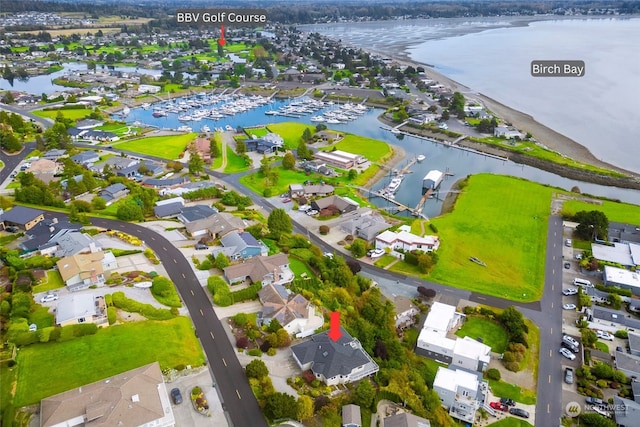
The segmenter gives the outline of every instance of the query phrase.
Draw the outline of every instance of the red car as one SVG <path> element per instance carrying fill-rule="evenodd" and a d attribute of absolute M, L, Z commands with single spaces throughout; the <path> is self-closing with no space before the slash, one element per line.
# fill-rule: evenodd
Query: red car
<path fill-rule="evenodd" d="M 508 407 L 508 406 L 501 403 L 497 401 L 490 403 L 490 407 L 496 410 L 507 412 L 509 408 Z"/>

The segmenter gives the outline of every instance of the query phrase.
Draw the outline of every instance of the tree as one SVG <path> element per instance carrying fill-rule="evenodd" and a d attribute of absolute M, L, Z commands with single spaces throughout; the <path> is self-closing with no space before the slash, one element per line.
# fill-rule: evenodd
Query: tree
<path fill-rule="evenodd" d="M 436 295 L 436 291 L 432 289 L 424 287 L 425 286 L 418 286 L 417 290 L 419 294 L 425 297 L 430 299 L 435 297 Z"/>
<path fill-rule="evenodd" d="M 367 250 L 367 245 L 365 241 L 361 239 L 357 239 L 351 244 L 350 248 L 351 252 L 355 258 L 360 258 L 364 256 L 366 254 Z"/>
<path fill-rule="evenodd" d="M 102 198 L 97 196 L 92 199 L 91 203 L 94 210 L 102 210 L 106 208 L 106 201 Z"/>
<path fill-rule="evenodd" d="M 593 210 L 591 211 L 581 211 L 575 214 L 574 221 L 579 223 L 576 227 L 575 231 L 577 236 L 585 240 L 606 239 L 609 222 L 608 217 L 601 211 Z"/>
<path fill-rule="evenodd" d="M 192 174 L 196 175 L 202 172 L 204 172 L 204 162 L 198 153 L 191 153 L 188 163 L 188 165 L 189 173 Z"/>
<path fill-rule="evenodd" d="M 289 346 L 291 342 L 291 338 L 289 334 L 284 328 L 279 328 L 276 332 L 278 347 L 280 348 Z"/>
<path fill-rule="evenodd" d="M 229 259 L 223 252 L 219 252 L 216 256 L 215 259 L 214 266 L 219 269 L 222 270 L 227 267 L 230 263 Z"/>
<path fill-rule="evenodd" d="M 290 152 L 287 152 L 284 156 L 282 162 L 283 169 L 290 170 L 294 169 L 295 165 L 295 159 L 294 155 Z"/>
<path fill-rule="evenodd" d="M 124 221 L 128 221 L 143 220 L 144 218 L 142 207 L 132 200 L 128 200 L 119 207 L 116 213 L 117 218 Z"/>
<path fill-rule="evenodd" d="M 302 140 L 305 142 L 309 142 L 312 138 L 312 134 L 309 128 L 307 126 L 303 132 L 302 136 Z"/>
<path fill-rule="evenodd" d="M 301 140 L 297 148 L 296 153 L 298 158 L 307 160 L 312 158 L 313 157 L 313 153 L 312 152 L 307 146 L 306 142 L 303 140 Z"/>
<path fill-rule="evenodd" d="M 348 178 L 351 182 L 352 181 L 356 179 L 358 175 L 358 171 L 355 169 L 350 169 L 348 173 Z"/>
<path fill-rule="evenodd" d="M 514 306 L 510 306 L 499 315 L 498 319 L 506 329 L 509 335 L 510 341 L 520 343 L 527 345 L 526 338 L 526 333 L 528 332 L 528 328 L 524 322 L 524 318 L 521 312 L 519 312 Z"/>
<path fill-rule="evenodd" d="M 597 336 L 595 332 L 593 330 L 585 328 L 584 330 L 583 328 L 581 333 L 583 345 L 586 347 L 592 348 L 597 340 Z"/>
<path fill-rule="evenodd" d="M 314 403 L 313 399 L 309 396 L 305 395 L 301 395 L 298 399 L 296 406 L 296 419 L 301 422 L 308 419 L 312 418 L 314 414 Z"/>
<path fill-rule="evenodd" d="M 613 309 L 617 310 L 621 309 L 622 305 L 622 300 L 620 295 L 614 293 L 610 293 L 608 296 L 608 300 L 611 305 Z"/>
<path fill-rule="evenodd" d="M 376 393 L 374 388 L 369 380 L 365 378 L 358 385 L 355 390 L 354 395 L 354 403 L 364 408 L 370 408 L 373 402 Z"/>
<path fill-rule="evenodd" d="M 292 223 L 290 218 L 285 210 L 281 208 L 273 209 L 269 215 L 268 220 L 268 227 L 271 234 L 278 240 L 282 234 L 288 234 L 292 232 L 293 228 Z"/>
<path fill-rule="evenodd" d="M 296 409 L 297 407 L 295 398 L 287 393 L 277 392 L 267 396 L 264 409 L 264 414 L 268 419 L 273 420 L 284 418 L 294 418 L 296 415 Z"/>
<path fill-rule="evenodd" d="M 347 260 L 346 263 L 349 268 L 354 275 L 361 271 L 361 267 L 362 268 L 359 262 L 354 260 Z"/>
<path fill-rule="evenodd" d="M 595 412 L 582 412 L 579 417 L 580 425 L 592 427 L 616 427 L 616 423 L 614 421 L 607 418 Z"/>
<path fill-rule="evenodd" d="M 261 379 L 269 374 L 268 369 L 266 365 L 262 360 L 258 359 L 254 359 L 247 365 L 245 369 L 247 377 L 250 378 Z"/>
<path fill-rule="evenodd" d="M 236 153 L 239 155 L 246 153 L 246 144 L 243 140 L 239 140 L 237 141 L 236 142 Z"/>

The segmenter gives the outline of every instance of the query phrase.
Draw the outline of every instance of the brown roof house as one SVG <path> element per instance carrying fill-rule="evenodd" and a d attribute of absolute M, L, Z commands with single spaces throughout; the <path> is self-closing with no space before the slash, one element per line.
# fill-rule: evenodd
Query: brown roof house
<path fill-rule="evenodd" d="M 207 236 L 212 239 L 220 238 L 232 231 L 243 231 L 246 226 L 245 222 L 240 218 L 228 213 L 217 213 L 209 217 L 185 223 L 185 227 L 194 239 L 198 239 Z"/>
<path fill-rule="evenodd" d="M 317 315 L 314 306 L 305 298 L 299 294 L 294 294 L 282 285 L 276 285 L 272 283 L 262 288 L 258 293 L 259 299 L 263 306 L 262 310 L 259 314 L 259 320 L 264 324 L 269 324 L 273 319 L 277 319 L 280 324 L 289 334 L 295 334 L 296 338 L 301 338 L 312 335 L 316 329 L 322 327 L 324 321 L 322 317 Z"/>
<path fill-rule="evenodd" d="M 91 286 L 105 284 L 105 279 L 104 272 L 112 270 L 118 267 L 116 259 L 111 251 L 99 251 L 77 254 L 60 259 L 56 264 L 63 280 L 70 291 L 75 291 L 89 288 Z"/>
<path fill-rule="evenodd" d="M 151 426 L 158 427 L 171 427 L 176 425 L 171 403 L 158 362 L 150 364 L 89 384 L 52 396 L 42 400 L 40 409 L 41 427 L 86 425 L 110 427 L 114 426 L 123 427 Z"/>
<path fill-rule="evenodd" d="M 359 204 L 351 199 L 350 198 L 338 196 L 334 195 L 335 196 L 329 196 L 321 199 L 315 200 L 311 203 L 312 208 L 318 211 L 323 215 L 323 210 L 330 211 L 334 211 L 338 212 L 342 214 L 354 211 L 359 208 Z"/>
<path fill-rule="evenodd" d="M 194 144 L 194 148 L 196 152 L 202 159 L 205 163 L 211 163 L 211 145 L 210 147 L 211 142 L 207 139 L 203 138 L 197 138 L 193 142 Z"/>
<path fill-rule="evenodd" d="M 58 163 L 54 161 L 46 159 L 39 159 L 32 162 L 31 165 L 26 171 L 33 173 L 36 178 L 48 184 L 50 182 L 54 179 L 55 174 L 59 172 L 60 168 Z"/>
<path fill-rule="evenodd" d="M 294 275 L 289 266 L 289 262 L 288 257 L 281 253 L 265 257 L 263 256 L 257 256 L 246 260 L 242 263 L 234 265 L 224 268 L 224 275 L 229 283 L 236 283 L 248 280 L 254 283 L 261 282 L 263 286 L 271 284 L 283 285 L 293 281 Z"/>

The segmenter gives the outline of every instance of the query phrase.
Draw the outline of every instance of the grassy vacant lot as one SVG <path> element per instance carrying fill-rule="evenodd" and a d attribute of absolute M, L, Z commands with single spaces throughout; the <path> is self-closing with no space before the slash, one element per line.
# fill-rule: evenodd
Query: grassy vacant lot
<path fill-rule="evenodd" d="M 66 119 L 67 118 L 74 120 L 82 119 L 91 114 L 92 110 L 85 108 L 78 108 L 76 109 L 66 109 L 44 110 L 37 110 L 32 112 L 33 114 L 44 118 L 48 118 L 54 120 L 60 111 Z"/>
<path fill-rule="evenodd" d="M 457 336 L 462 337 L 470 336 L 468 337 L 475 339 L 481 338 L 486 345 L 490 346 L 493 352 L 499 353 L 503 353 L 506 347 L 508 340 L 508 336 L 506 330 L 499 324 L 483 317 L 468 317 L 464 325 L 456 333 Z"/>
<path fill-rule="evenodd" d="M 227 164 L 223 172 L 230 174 L 244 171 L 250 169 L 250 166 L 247 165 L 244 159 L 234 152 L 234 150 L 229 146 L 227 146 Z"/>
<path fill-rule="evenodd" d="M 621 222 L 633 224 L 640 224 L 640 206 L 626 203 L 607 201 L 603 201 L 602 206 L 574 200 L 564 202 L 563 207 L 563 214 L 572 215 L 580 211 L 587 211 L 598 210 L 603 212 L 607 217 L 611 221 Z"/>
<path fill-rule="evenodd" d="M 288 191 L 289 185 L 295 183 L 301 183 L 309 179 L 310 179 L 304 172 L 297 170 L 288 170 L 281 168 L 278 169 L 279 177 L 277 184 L 272 187 L 272 194 L 276 195 Z M 258 173 L 255 173 L 241 177 L 239 182 L 257 194 L 262 195 L 265 187 L 264 178 Z"/>
<path fill-rule="evenodd" d="M 339 150 L 361 155 L 374 162 L 380 162 L 386 160 L 393 152 L 392 147 L 383 141 L 351 134 L 346 134 L 344 138 L 332 146 L 327 148 L 328 151 L 334 147 Z"/>
<path fill-rule="evenodd" d="M 536 395 L 535 391 L 523 389 L 516 385 L 500 381 L 489 380 L 489 384 L 495 396 L 500 397 L 507 397 L 524 404 L 536 404 Z"/>
<path fill-rule="evenodd" d="M 252 135 L 258 138 L 259 138 L 263 137 L 269 133 L 268 129 L 264 127 L 259 127 L 255 128 L 248 128 L 244 129 L 245 133 L 248 135 Z"/>
<path fill-rule="evenodd" d="M 314 133 L 316 127 L 294 122 L 284 122 L 282 123 L 271 124 L 267 126 L 268 130 L 281 136 L 284 141 L 285 147 L 291 149 L 296 149 L 298 146 L 303 133 L 306 128 L 309 128 L 312 133 Z"/>
<path fill-rule="evenodd" d="M 554 189 L 520 179 L 497 175 L 482 174 L 472 176 L 457 201 L 453 212 L 432 220 L 439 231 L 441 245 L 438 251 L 439 262 L 428 278 L 447 285 L 518 301 L 531 301 L 539 299 L 542 293 L 545 261 L 545 246 L 551 196 Z M 470 262 L 469 257 L 476 257 L 485 262 L 486 267 Z"/>
<path fill-rule="evenodd" d="M 117 149 L 127 150 L 132 152 L 154 156 L 169 160 L 176 160 L 181 152 L 183 152 L 189 143 L 196 138 L 197 134 L 193 132 L 184 135 L 160 136 L 141 138 L 127 141 L 117 144 Z"/>
<path fill-rule="evenodd" d="M 501 420 L 491 424 L 492 427 L 534 427 L 525 420 L 514 417 L 506 417 Z"/>
<path fill-rule="evenodd" d="M 30 345 L 21 349 L 17 358 L 18 379 L 15 391 L 14 405 L 19 407 L 36 403 L 44 398 L 81 385 L 93 382 L 158 360 L 162 368 L 172 368 L 181 364 L 196 366 L 202 365 L 205 359 L 198 341 L 193 332 L 192 324 L 187 317 L 179 317 L 168 321 L 147 321 L 109 327 L 99 330 L 97 334 L 63 342 Z"/>

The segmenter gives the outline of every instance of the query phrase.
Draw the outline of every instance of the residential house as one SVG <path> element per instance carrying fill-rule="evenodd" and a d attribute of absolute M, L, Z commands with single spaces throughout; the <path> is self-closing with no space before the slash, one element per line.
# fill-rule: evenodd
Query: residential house
<path fill-rule="evenodd" d="M 631 243 L 635 243 L 640 244 L 640 225 L 635 225 L 611 221 L 610 220 L 607 235 L 607 240 L 611 242 Z"/>
<path fill-rule="evenodd" d="M 439 367 L 436 374 L 433 385 L 433 389 L 438 395 L 443 405 L 449 412 L 452 417 L 467 423 L 474 423 L 475 419 L 475 414 L 478 408 L 482 407 L 486 399 L 488 387 L 487 383 L 481 380 L 481 374 L 469 372 L 462 369 L 451 369 L 443 367 Z"/>
<path fill-rule="evenodd" d="M 310 370 L 316 378 L 328 385 L 344 384 L 353 382 L 374 374 L 380 369 L 375 362 L 364 350 L 358 340 L 350 335 L 345 329 L 340 327 L 340 337 L 335 341 L 329 337 L 327 331 L 314 335 L 307 341 L 295 345 L 290 348 L 294 359 L 302 371 Z"/>
<path fill-rule="evenodd" d="M 351 199 L 350 198 L 338 196 L 335 195 L 315 200 L 311 203 L 312 208 L 318 211 L 318 212 L 322 212 L 323 210 L 334 211 L 338 212 L 342 214 L 354 211 L 359 208 L 359 204 Z"/>
<path fill-rule="evenodd" d="M 107 426 L 132 427 L 150 426 L 161 427 L 171 427 L 176 425 L 171 403 L 158 361 L 153 363 L 119 374 L 43 399 L 40 408 L 40 426 L 47 427 L 97 424 Z"/>
<path fill-rule="evenodd" d="M 3 230 L 10 226 L 14 226 L 26 231 L 31 229 L 44 220 L 44 212 L 40 210 L 21 206 L 15 206 L 9 210 L 4 211 L 0 208 L 0 222 Z"/>
<path fill-rule="evenodd" d="M 346 152 L 339 150 L 335 150 L 333 151 L 318 151 L 313 154 L 314 159 L 319 160 L 327 164 L 343 169 L 349 169 L 367 161 L 367 159 L 360 155 Z"/>
<path fill-rule="evenodd" d="M 160 92 L 161 88 L 160 86 L 145 84 L 140 84 L 138 87 L 138 92 L 141 93 L 147 93 L 154 94 Z"/>
<path fill-rule="evenodd" d="M 593 257 L 599 260 L 606 261 L 613 263 L 619 264 L 626 268 L 630 268 L 640 266 L 640 244 L 634 243 L 622 243 L 618 242 L 611 245 L 598 244 L 594 243 L 591 244 Z"/>
<path fill-rule="evenodd" d="M 581 287 L 581 291 L 589 296 L 592 302 L 595 303 L 605 304 L 609 303 L 608 298 L 608 293 L 599 290 L 594 287 Z"/>
<path fill-rule="evenodd" d="M 184 201 L 181 197 L 177 197 L 172 199 L 164 200 L 157 202 L 154 208 L 154 213 L 157 218 L 174 218 L 180 215 L 181 211 L 184 206 Z"/>
<path fill-rule="evenodd" d="M 615 424 L 619 427 L 634 427 L 638 425 L 638 421 L 640 418 L 640 402 L 627 399 L 614 395 L 613 398 L 613 403 L 615 415 Z M 634 383 L 638 383 L 635 380 Z"/>
<path fill-rule="evenodd" d="M 253 139 L 249 139 L 245 140 L 246 149 L 249 153 L 254 151 L 260 154 L 272 154 L 276 152 L 281 146 L 276 142 L 262 138 L 257 138 Z"/>
<path fill-rule="evenodd" d="M 289 187 L 289 196 L 293 198 L 304 196 L 304 186 L 301 184 L 290 184 Z"/>
<path fill-rule="evenodd" d="M 342 405 L 342 427 L 362 427 L 362 421 L 360 407 L 357 405 L 352 404 Z"/>
<path fill-rule="evenodd" d="M 88 167 L 99 161 L 100 159 L 98 152 L 91 150 L 80 152 L 80 153 L 71 157 L 72 160 L 76 163 Z"/>
<path fill-rule="evenodd" d="M 494 129 L 494 136 L 499 138 L 512 139 L 516 138 L 521 140 L 524 139 L 525 135 L 516 129 L 512 127 L 504 126 L 496 126 Z"/>
<path fill-rule="evenodd" d="M 197 205 L 186 206 L 181 209 L 180 215 L 178 215 L 178 219 L 185 224 L 199 220 L 209 218 L 218 213 L 218 210 L 207 205 L 201 204 L 195 204 Z"/>
<path fill-rule="evenodd" d="M 299 294 L 294 294 L 282 285 L 278 285 L 271 283 L 262 288 L 257 294 L 262 305 L 262 311 L 258 313 L 258 319 L 261 324 L 268 324 L 274 319 L 278 320 L 279 324 L 290 334 L 294 335 L 298 338 L 306 337 L 314 333 L 316 329 L 322 327 L 324 322 L 322 315 L 317 315 L 314 306 L 305 298 Z"/>
<path fill-rule="evenodd" d="M 60 171 L 59 164 L 54 161 L 42 158 L 32 162 L 30 167 L 25 171 L 33 173 L 36 178 L 48 184 L 50 182 L 54 179 L 55 175 Z"/>
<path fill-rule="evenodd" d="M 411 299 L 403 296 L 396 296 L 394 299 L 394 304 L 395 316 L 394 316 L 396 328 L 403 328 L 408 327 L 412 325 L 416 322 L 416 318 L 419 314 L 419 311 Z"/>
<path fill-rule="evenodd" d="M 129 190 L 125 185 L 120 183 L 110 185 L 99 192 L 98 196 L 102 198 L 106 201 L 106 205 L 108 206 L 119 199 L 128 195 L 129 194 Z"/>
<path fill-rule="evenodd" d="M 625 289 L 631 290 L 634 295 L 640 295 L 640 272 L 633 271 L 605 265 L 603 273 L 604 284 L 607 286 L 616 286 Z"/>
<path fill-rule="evenodd" d="M 111 251 L 98 251 L 94 252 L 77 254 L 59 259 L 56 264 L 63 280 L 70 292 L 89 288 L 91 286 L 101 285 L 105 283 L 105 278 L 104 273 L 117 268 L 117 262 L 115 257 Z"/>
<path fill-rule="evenodd" d="M 42 154 L 41 158 L 54 161 L 60 160 L 59 159 L 67 156 L 66 151 L 67 150 L 61 149 L 52 149 Z"/>
<path fill-rule="evenodd" d="M 406 251 L 420 250 L 426 252 L 436 251 L 439 247 L 440 241 L 438 237 L 429 235 L 422 237 L 407 231 L 401 231 L 397 232 L 386 230 L 375 237 L 375 245 L 376 249 L 383 249 L 390 248 L 394 250 L 400 249 Z"/>
<path fill-rule="evenodd" d="M 182 186 L 191 182 L 189 176 L 176 176 L 178 177 L 153 178 L 149 178 L 145 179 L 142 185 L 146 187 L 157 189 L 167 189 L 178 188 Z"/>
<path fill-rule="evenodd" d="M 597 306 L 593 306 L 592 315 L 587 319 L 593 323 L 593 328 L 606 330 L 612 332 L 614 332 L 619 329 L 629 329 L 640 330 L 640 320 L 623 311 L 605 307 Z"/>
<path fill-rule="evenodd" d="M 640 334 L 635 332 L 628 332 L 628 339 L 629 353 L 633 355 L 638 356 L 640 357 Z"/>
<path fill-rule="evenodd" d="M 635 380 L 640 379 L 640 356 L 635 355 L 627 353 L 620 351 L 615 351 L 615 368 L 623 372 L 629 379 Z"/>
<path fill-rule="evenodd" d="M 185 223 L 186 228 L 193 238 L 209 237 L 211 239 L 218 239 L 233 231 L 242 232 L 246 226 L 246 223 L 240 218 L 229 213 L 221 212 L 222 213 L 217 213 L 209 217 Z"/>
<path fill-rule="evenodd" d="M 334 186 L 327 184 L 305 184 L 303 187 L 303 196 L 308 197 L 325 197 L 331 195 L 335 190 Z"/>
<path fill-rule="evenodd" d="M 232 231 L 221 238 L 220 240 L 223 247 L 215 252 L 222 252 L 232 260 L 246 259 L 258 256 L 266 256 L 268 253 L 268 247 L 256 239 L 248 232 L 240 232 Z"/>
<path fill-rule="evenodd" d="M 319 160 L 314 160 L 312 161 L 306 161 L 300 162 L 300 166 L 304 171 L 309 172 L 315 172 L 324 175 L 329 175 L 332 171 L 325 165 L 327 164 Z"/>
<path fill-rule="evenodd" d="M 77 122 L 75 127 L 82 130 L 92 129 L 99 126 L 101 126 L 105 123 L 103 121 L 92 119 L 84 119 Z"/>
<path fill-rule="evenodd" d="M 341 230 L 356 237 L 361 238 L 369 242 L 373 242 L 375 238 L 379 233 L 388 228 L 392 225 L 385 221 L 383 217 L 379 215 L 373 215 L 371 211 L 362 214 L 358 217 L 342 222 L 339 226 Z"/>
<path fill-rule="evenodd" d="M 208 139 L 204 138 L 196 138 L 193 142 L 195 151 L 200 158 L 206 163 L 211 163 L 211 143 Z"/>
<path fill-rule="evenodd" d="M 293 281 L 294 275 L 290 268 L 287 255 L 281 253 L 276 255 L 254 257 L 246 260 L 242 263 L 234 265 L 224 268 L 224 275 L 227 281 L 232 284 L 245 281 L 249 281 L 253 283 L 262 283 L 263 287 L 272 283 L 278 285 L 284 285 Z"/>
<path fill-rule="evenodd" d="M 54 235 L 44 244 L 38 247 L 40 254 L 45 256 L 64 257 L 74 255 L 83 252 L 94 252 L 101 249 L 101 245 L 92 238 L 89 234 L 80 232 L 79 230 L 68 229 L 64 229 Z"/>
<path fill-rule="evenodd" d="M 57 217 L 50 220 L 43 220 L 29 230 L 24 233 L 27 239 L 19 243 L 20 248 L 28 252 L 32 252 L 43 248 L 48 245 L 51 240 L 64 233 L 80 230 L 81 226 L 80 224 L 75 224 L 64 220 L 58 221 Z"/>
<path fill-rule="evenodd" d="M 61 298 L 57 304 L 55 312 L 56 320 L 56 325 L 60 326 L 64 326 L 76 324 L 93 323 L 106 326 L 108 323 L 106 312 L 106 304 L 103 296 L 94 296 L 90 294 L 79 293 Z"/>
<path fill-rule="evenodd" d="M 383 419 L 383 427 L 430 427 L 430 421 L 426 419 L 417 416 L 406 412 L 402 412 Z"/>

